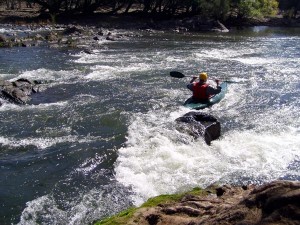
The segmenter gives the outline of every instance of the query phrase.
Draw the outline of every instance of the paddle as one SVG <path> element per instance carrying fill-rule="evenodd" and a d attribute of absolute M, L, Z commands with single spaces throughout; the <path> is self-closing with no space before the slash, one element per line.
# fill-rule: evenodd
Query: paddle
<path fill-rule="evenodd" d="M 185 75 L 180 72 L 176 71 L 171 71 L 170 74 L 171 77 L 180 78 L 182 78 L 187 77 Z M 232 83 L 240 83 L 242 82 L 235 81 L 223 80 L 223 82 Z"/>
<path fill-rule="evenodd" d="M 171 77 L 182 78 L 186 76 L 180 72 L 176 71 L 171 71 L 170 74 Z"/>

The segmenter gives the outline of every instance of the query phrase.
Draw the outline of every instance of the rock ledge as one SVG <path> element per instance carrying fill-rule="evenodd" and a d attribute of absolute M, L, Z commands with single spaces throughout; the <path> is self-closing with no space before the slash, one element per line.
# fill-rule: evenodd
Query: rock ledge
<path fill-rule="evenodd" d="M 141 207 L 136 210 L 130 218 L 124 220 L 120 217 L 116 216 L 113 220 L 106 220 L 95 224 L 104 224 L 159 225 L 218 225 L 222 224 L 231 225 L 235 224 L 242 225 L 266 224 L 287 225 L 300 225 L 300 182 L 282 181 L 275 181 L 261 186 L 251 186 L 235 187 L 227 185 L 216 188 L 210 188 L 205 190 L 205 195 L 201 194 L 197 195 L 188 193 L 175 202 L 163 203 L 153 207 Z M 124 216 L 126 214 L 119 214 Z"/>

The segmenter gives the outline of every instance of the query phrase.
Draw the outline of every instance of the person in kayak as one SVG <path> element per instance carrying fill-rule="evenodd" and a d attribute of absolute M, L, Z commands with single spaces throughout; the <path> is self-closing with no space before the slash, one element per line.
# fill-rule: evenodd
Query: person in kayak
<path fill-rule="evenodd" d="M 220 93 L 222 88 L 219 85 L 219 80 L 215 80 L 217 87 L 215 88 L 208 84 L 207 81 L 208 77 L 207 73 L 202 72 L 199 76 L 199 81 L 197 82 L 195 81 L 198 77 L 193 77 L 189 84 L 188 83 L 187 88 L 193 92 L 193 96 L 192 97 L 193 101 L 198 102 L 205 102 L 209 100 L 209 98 L 216 94 Z"/>

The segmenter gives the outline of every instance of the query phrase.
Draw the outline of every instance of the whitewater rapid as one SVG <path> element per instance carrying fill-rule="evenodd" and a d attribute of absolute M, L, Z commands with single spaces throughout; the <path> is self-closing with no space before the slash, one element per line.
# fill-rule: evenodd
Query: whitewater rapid
<path fill-rule="evenodd" d="M 259 184 L 277 179 L 299 180 L 300 155 L 299 105 L 300 41 L 299 32 L 283 34 L 280 29 L 257 28 L 246 33 L 239 31 L 228 34 L 188 34 L 140 31 L 132 32 L 130 38 L 113 42 L 99 40 L 98 47 L 89 54 L 83 51 L 52 49 L 42 47 L 6 50 L 0 57 L 7 59 L 0 70 L 1 78 L 11 80 L 23 78 L 45 81 L 40 93 L 32 97 L 33 105 L 18 106 L 5 102 L 0 108 L 2 130 L 0 134 L 2 181 L 8 187 L 2 189 L 4 204 L 3 210 L 7 219 L 4 223 L 33 224 L 87 224 L 118 212 L 131 206 L 138 206 L 151 197 L 187 191 L 194 187 L 206 187 L 212 184 Z M 236 81 L 229 85 L 227 94 L 221 102 L 203 111 L 219 118 L 223 135 L 208 146 L 201 137 L 196 139 L 180 129 L 175 119 L 190 111 L 181 104 L 191 95 L 186 86 L 192 76 L 204 71 L 212 78 Z M 174 70 L 184 73 L 188 77 L 180 79 L 170 77 L 169 72 Z"/>

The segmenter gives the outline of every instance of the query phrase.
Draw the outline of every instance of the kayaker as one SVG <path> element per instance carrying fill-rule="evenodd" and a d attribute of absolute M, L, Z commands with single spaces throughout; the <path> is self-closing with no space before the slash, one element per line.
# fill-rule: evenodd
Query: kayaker
<path fill-rule="evenodd" d="M 208 101 L 208 99 L 212 96 L 221 92 L 221 88 L 219 85 L 219 80 L 215 80 L 217 87 L 213 87 L 207 83 L 208 76 L 207 73 L 201 72 L 203 73 L 200 73 L 199 77 L 199 81 L 195 81 L 198 77 L 194 76 L 190 82 L 187 86 L 187 88 L 191 90 L 193 93 L 193 97 L 192 95 L 193 100 L 199 102 L 203 102 Z"/>

